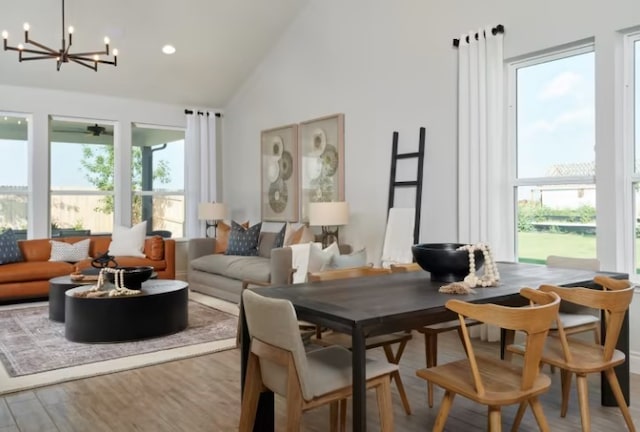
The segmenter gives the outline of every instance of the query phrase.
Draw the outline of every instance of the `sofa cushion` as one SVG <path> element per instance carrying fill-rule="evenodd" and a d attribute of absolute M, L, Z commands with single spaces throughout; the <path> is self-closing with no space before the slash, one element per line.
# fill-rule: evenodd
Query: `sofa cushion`
<path fill-rule="evenodd" d="M 8 229 L 1 234 L 0 235 L 0 264 L 14 263 L 23 261 L 23 257 L 20 248 L 19 248 L 17 239 L 12 229 Z"/>
<path fill-rule="evenodd" d="M 287 228 L 287 224 L 284 224 L 280 231 L 279 231 L 275 237 L 274 243 L 273 244 L 273 248 L 280 248 L 284 246 L 284 241 Z"/>
<path fill-rule="evenodd" d="M 365 266 L 367 258 L 366 249 L 362 249 L 350 254 L 341 255 L 343 254 L 333 255 L 327 267 L 329 269 L 333 269 L 348 268 Z"/>
<path fill-rule="evenodd" d="M 225 254 L 228 255 L 254 256 L 258 256 L 258 242 L 262 224 L 261 221 L 247 229 L 233 221 L 232 222 L 232 228 L 229 237 L 228 245 Z"/>
<path fill-rule="evenodd" d="M 0 271 L 0 284 L 7 283 L 26 282 L 51 279 L 51 278 L 70 274 L 73 270 L 73 265 L 65 262 L 54 262 L 45 261 L 41 262 L 24 262 L 7 264 L 2 266 L 2 271 Z"/>
<path fill-rule="evenodd" d="M 144 253 L 147 258 L 151 260 L 162 260 L 164 257 L 164 241 L 162 237 L 158 236 L 153 236 L 145 239 Z"/>
<path fill-rule="evenodd" d="M 258 255 L 262 257 L 269 258 L 271 254 L 271 249 L 275 247 L 275 244 L 277 233 L 273 232 L 266 232 L 264 231 L 260 233 L 258 251 Z"/>
<path fill-rule="evenodd" d="M 145 257 L 144 252 L 143 254 L 146 232 L 147 221 L 144 221 L 130 228 L 116 225 L 113 229 L 111 244 L 109 246 L 109 255 L 116 256 L 122 256 Z"/>
<path fill-rule="evenodd" d="M 204 272 L 216 274 L 230 278 L 240 280 L 248 279 L 265 282 L 269 282 L 270 278 L 270 259 L 257 256 L 238 256 L 232 255 L 210 254 L 195 259 L 190 262 L 192 268 Z"/>
<path fill-rule="evenodd" d="M 227 249 L 229 236 L 231 230 L 231 226 L 227 224 L 223 221 L 219 221 L 217 226 L 216 233 L 215 253 L 225 253 Z M 245 228 L 249 228 L 249 221 L 239 224 Z"/>
<path fill-rule="evenodd" d="M 75 262 L 88 258 L 90 243 L 91 239 L 88 238 L 74 243 L 61 242 L 53 240 L 50 240 L 51 248 L 51 253 L 49 261 L 61 261 L 74 263 Z"/>

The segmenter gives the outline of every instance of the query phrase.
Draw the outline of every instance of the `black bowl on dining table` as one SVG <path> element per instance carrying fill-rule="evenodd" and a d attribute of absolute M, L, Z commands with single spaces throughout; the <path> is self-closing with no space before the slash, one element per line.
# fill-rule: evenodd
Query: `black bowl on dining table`
<path fill-rule="evenodd" d="M 412 252 L 415 260 L 422 269 L 430 273 L 432 281 L 445 282 L 449 283 L 453 282 L 462 281 L 469 273 L 469 252 L 466 250 L 457 250 L 461 247 L 466 245 L 459 243 L 424 243 L 412 245 Z M 479 250 L 474 250 L 474 260 L 476 272 L 480 269 L 484 263 L 484 257 L 483 252 Z"/>
<path fill-rule="evenodd" d="M 123 267 L 115 267 L 114 270 L 123 270 L 123 284 L 126 288 L 139 290 L 142 284 L 152 276 L 154 269 L 152 266 L 127 266 Z M 110 272 L 106 274 L 108 281 L 115 284 L 115 279 L 116 273 Z"/>

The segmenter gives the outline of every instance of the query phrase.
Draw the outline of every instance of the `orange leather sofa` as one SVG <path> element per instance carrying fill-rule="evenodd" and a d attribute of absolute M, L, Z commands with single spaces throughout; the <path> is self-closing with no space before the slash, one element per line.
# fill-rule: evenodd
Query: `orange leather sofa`
<path fill-rule="evenodd" d="M 111 236 L 90 236 L 89 258 L 76 263 L 58 262 L 49 261 L 51 250 L 50 239 L 20 240 L 18 244 L 23 256 L 23 262 L 0 265 L 0 301 L 47 297 L 49 289 L 49 280 L 55 277 L 68 275 L 74 271 L 74 267 L 78 266 L 80 270 L 91 267 L 91 260 L 107 251 L 111 241 Z M 119 266 L 152 266 L 158 274 L 158 278 L 165 279 L 175 279 L 175 240 L 154 236 L 146 239 L 144 249 L 145 258 L 131 257 L 114 257 Z M 88 237 L 67 237 L 54 239 L 72 244 Z"/>

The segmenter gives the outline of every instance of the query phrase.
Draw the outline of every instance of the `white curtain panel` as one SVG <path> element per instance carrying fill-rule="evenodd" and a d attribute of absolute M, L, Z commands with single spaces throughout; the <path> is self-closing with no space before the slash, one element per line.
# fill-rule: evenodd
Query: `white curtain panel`
<path fill-rule="evenodd" d="M 509 244 L 508 227 L 513 217 L 510 207 L 512 199 L 509 194 L 505 135 L 503 33 L 492 34 L 492 28 L 488 26 L 460 36 L 458 51 L 459 66 L 458 87 L 458 234 L 460 243 L 472 244 L 481 242 L 489 245 L 496 260 L 513 260 L 513 249 Z M 481 333 L 484 339 L 499 340 L 499 330 L 481 326 L 472 328 L 476 334 Z"/>
<path fill-rule="evenodd" d="M 216 120 L 215 113 L 203 112 L 201 115 L 197 109 L 193 109 L 193 114 L 186 114 L 187 122 L 187 127 L 185 139 L 186 165 L 185 193 L 186 197 L 185 232 L 187 238 L 204 237 L 206 233 L 204 224 L 198 220 L 198 205 L 202 202 L 213 202 L 217 201 L 216 193 L 217 189 L 216 154 L 217 150 L 216 141 Z"/>

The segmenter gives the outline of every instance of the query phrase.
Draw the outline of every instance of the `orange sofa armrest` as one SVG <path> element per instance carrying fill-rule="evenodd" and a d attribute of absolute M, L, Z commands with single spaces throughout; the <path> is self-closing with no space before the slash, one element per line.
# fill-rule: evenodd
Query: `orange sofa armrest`
<path fill-rule="evenodd" d="M 166 267 L 164 271 L 163 279 L 175 279 L 176 270 L 175 268 L 176 264 L 175 255 L 175 239 L 164 239 L 164 259 L 166 262 Z"/>

